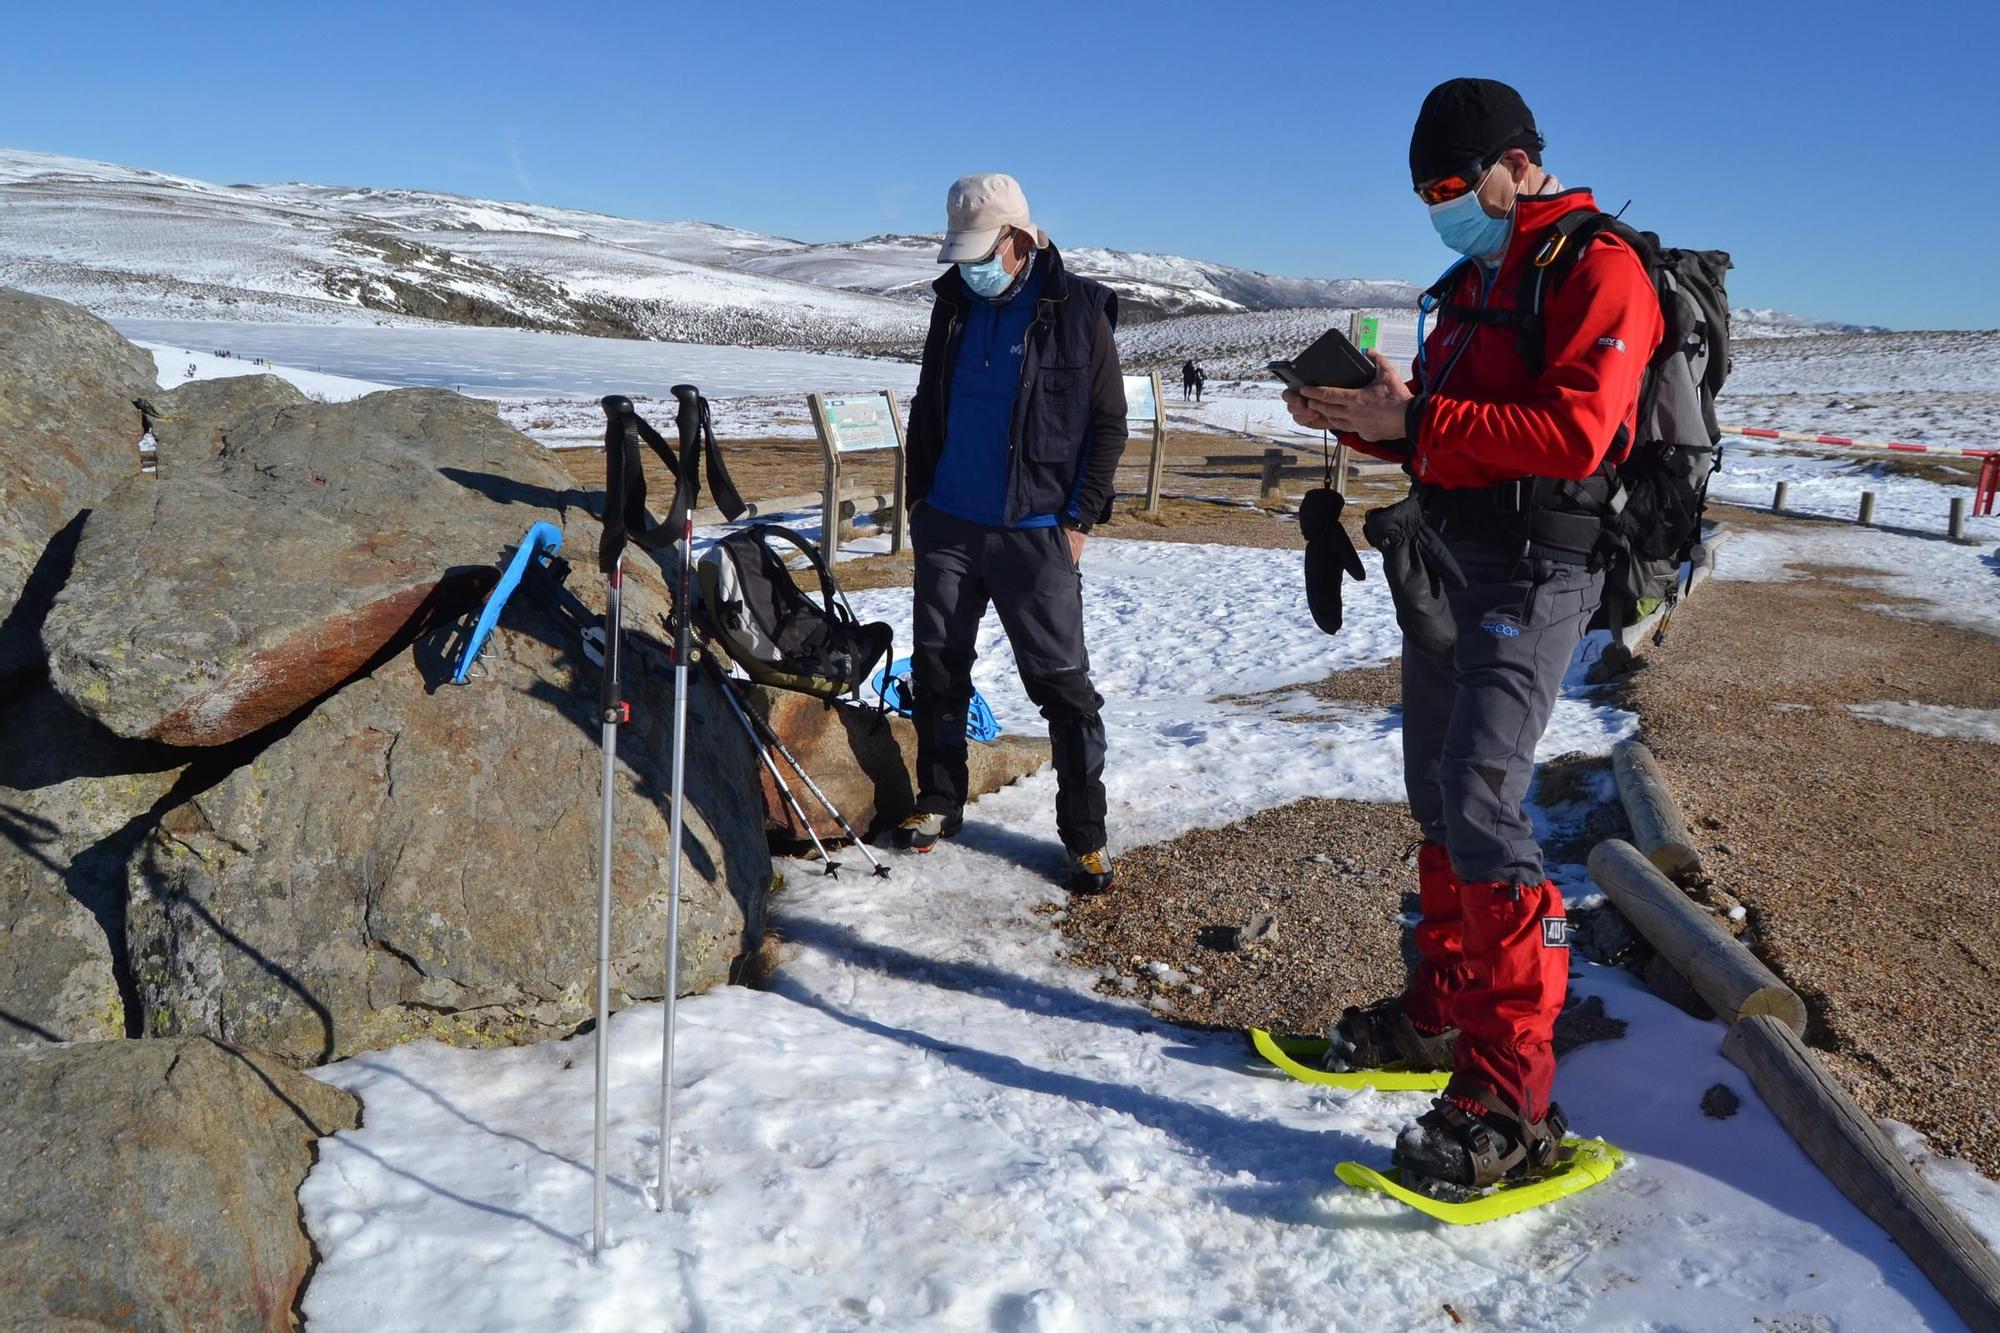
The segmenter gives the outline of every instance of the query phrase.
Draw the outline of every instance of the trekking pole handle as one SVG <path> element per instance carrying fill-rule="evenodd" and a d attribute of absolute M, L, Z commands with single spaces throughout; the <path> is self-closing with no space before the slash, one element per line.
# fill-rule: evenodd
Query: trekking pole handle
<path fill-rule="evenodd" d="M 671 392 L 677 402 L 676 422 L 680 444 L 683 450 L 699 442 L 703 410 L 703 399 L 698 387 L 691 384 L 672 385 Z"/>

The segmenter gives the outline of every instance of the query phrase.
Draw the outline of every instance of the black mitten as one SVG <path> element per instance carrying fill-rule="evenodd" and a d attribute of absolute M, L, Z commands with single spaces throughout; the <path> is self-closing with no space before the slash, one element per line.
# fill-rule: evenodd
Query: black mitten
<path fill-rule="evenodd" d="M 1305 559 L 1305 584 L 1310 612 L 1316 625 L 1328 635 L 1337 633 L 1342 624 L 1342 573 L 1350 574 L 1358 581 L 1365 580 L 1365 571 L 1351 538 L 1340 520 L 1346 499 L 1328 486 L 1308 491 L 1300 502 L 1299 525 L 1306 542 Z"/>
<path fill-rule="evenodd" d="M 1447 547 L 1426 522 L 1417 496 L 1413 493 L 1392 505 L 1369 511 L 1363 522 L 1364 537 L 1382 554 L 1384 576 L 1389 585 L 1398 621 L 1408 643 L 1436 656 L 1449 656 L 1456 642 L 1456 625 L 1442 586 L 1447 577 L 1457 587 L 1465 586 L 1465 576 Z"/>

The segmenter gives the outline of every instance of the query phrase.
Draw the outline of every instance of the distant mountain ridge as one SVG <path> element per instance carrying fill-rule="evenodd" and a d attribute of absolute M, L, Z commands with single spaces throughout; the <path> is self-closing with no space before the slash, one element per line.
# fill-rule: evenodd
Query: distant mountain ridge
<path fill-rule="evenodd" d="M 1340 309 L 1413 304 L 1421 289 L 1400 280 L 1293 278 L 1173 255 L 1129 252 L 1090 246 L 1063 247 L 1065 262 L 1075 272 L 1098 279 L 1120 293 L 1126 319 L 1300 308 Z M 882 234 L 857 241 L 795 245 L 738 261 L 743 268 L 849 290 L 871 291 L 898 297 L 927 299 L 938 270 L 935 257 L 942 234 Z"/>
<path fill-rule="evenodd" d="M 910 355 L 922 338 L 929 285 L 937 276 L 936 236 L 882 235 L 849 242 L 809 243 L 700 221 L 654 222 L 535 204 L 487 200 L 425 190 L 290 184 L 228 185 L 82 159 L 0 148 L 0 283 L 78 303 L 113 318 L 201 318 L 323 323 L 438 322 L 689 341 Z M 1420 289 L 1395 279 L 1293 278 L 1179 256 L 1080 246 L 1063 250 L 1070 267 L 1114 287 L 1128 326 L 1180 316 L 1216 316 L 1288 310 L 1408 309 Z M 1776 331 L 1856 331 L 1777 312 L 1755 311 L 1761 325 Z"/>

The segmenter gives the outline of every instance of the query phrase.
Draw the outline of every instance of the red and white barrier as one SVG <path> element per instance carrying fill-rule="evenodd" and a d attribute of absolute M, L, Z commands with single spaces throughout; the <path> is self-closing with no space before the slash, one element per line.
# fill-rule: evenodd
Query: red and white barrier
<path fill-rule="evenodd" d="M 1850 447 L 1858 449 L 1984 459 L 2000 456 L 2000 449 L 1972 449 L 1950 446 L 1930 445 L 1898 441 L 1880 441 L 1830 435 L 1725 425 L 1719 427 L 1724 434 L 1823 445 Z"/>
<path fill-rule="evenodd" d="M 1830 435 L 1736 426 L 1722 425 L 1719 429 L 1727 435 L 1795 442 L 1812 445 L 1846 447 L 1860 450 L 1980 459 L 1982 464 L 1976 484 L 1973 512 L 1975 516 L 1992 516 L 2000 499 L 2000 449 L 1972 449 L 1950 446 L 1929 445 L 1898 441 L 1878 441 Z"/>

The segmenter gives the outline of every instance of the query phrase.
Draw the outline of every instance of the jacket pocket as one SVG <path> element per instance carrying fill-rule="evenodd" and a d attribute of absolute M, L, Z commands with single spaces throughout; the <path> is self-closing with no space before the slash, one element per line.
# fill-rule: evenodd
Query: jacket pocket
<path fill-rule="evenodd" d="M 1027 425 L 1026 451 L 1029 458 L 1038 463 L 1073 462 L 1080 454 L 1088 421 L 1088 365 L 1049 365 L 1037 373 Z"/>

